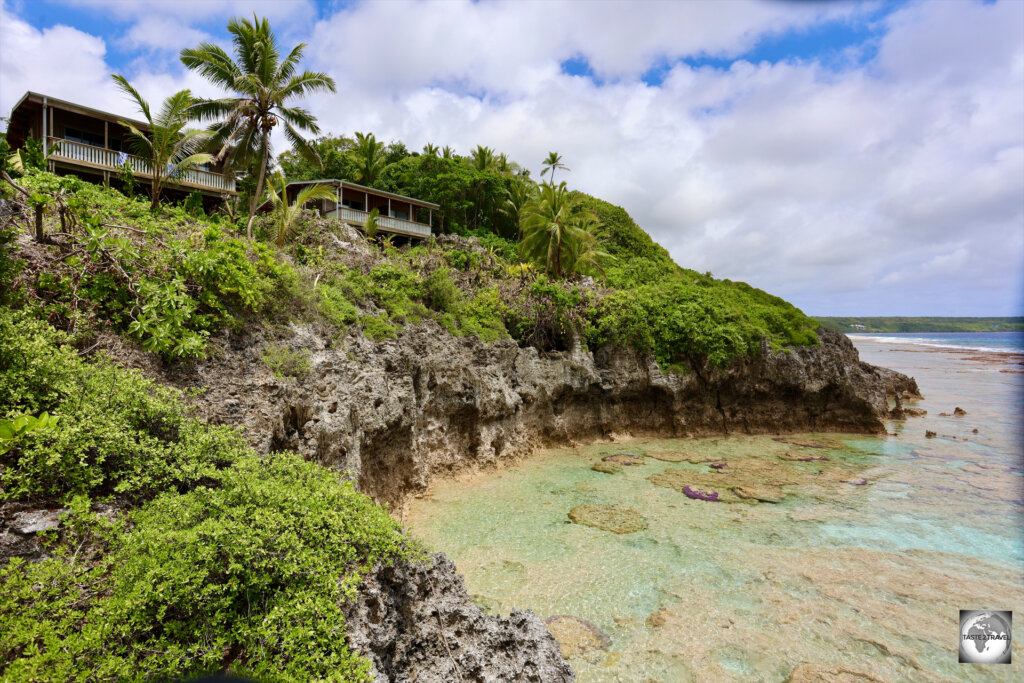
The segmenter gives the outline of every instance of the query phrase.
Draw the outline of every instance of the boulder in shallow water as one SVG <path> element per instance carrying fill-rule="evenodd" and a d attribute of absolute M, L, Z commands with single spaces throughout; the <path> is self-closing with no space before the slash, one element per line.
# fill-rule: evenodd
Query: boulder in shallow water
<path fill-rule="evenodd" d="M 826 438 L 818 439 L 808 439 L 796 437 L 774 437 L 773 440 L 777 442 L 784 443 L 806 448 L 821 449 L 831 448 L 833 449 L 846 447 L 843 443 L 835 439 Z"/>
<path fill-rule="evenodd" d="M 666 450 L 657 449 L 645 451 L 645 455 L 652 458 L 663 461 L 676 463 L 681 462 L 688 462 L 692 464 L 700 464 L 720 460 L 722 456 L 710 455 L 706 455 L 688 451 Z"/>
<path fill-rule="evenodd" d="M 742 499 L 754 502 L 779 503 L 786 495 L 784 491 L 778 487 L 746 485 L 733 487 L 732 492 Z"/>
<path fill-rule="evenodd" d="M 930 430 L 926 430 L 925 435 L 926 438 L 934 438 L 937 436 L 936 432 Z"/>
<path fill-rule="evenodd" d="M 619 453 L 602 457 L 602 461 L 608 463 L 614 463 L 623 466 L 632 466 L 644 464 L 644 459 L 641 455 L 625 453 Z"/>
<path fill-rule="evenodd" d="M 623 465 L 613 462 L 599 462 L 592 465 L 591 469 L 598 472 L 609 474 L 615 474 L 621 472 L 623 468 Z"/>
<path fill-rule="evenodd" d="M 628 508 L 618 506 L 600 505 L 591 504 L 578 506 L 569 512 L 569 518 L 575 523 L 589 526 L 619 534 L 630 534 L 641 530 L 645 527 L 643 518 L 638 511 Z"/>
<path fill-rule="evenodd" d="M 594 624 L 587 620 L 569 615 L 555 615 L 543 621 L 560 645 L 562 656 L 566 659 L 596 651 L 607 651 L 611 646 L 611 639 Z"/>
<path fill-rule="evenodd" d="M 953 414 L 953 416 L 959 417 L 968 415 L 966 411 L 959 407 L 955 407 Z"/>
<path fill-rule="evenodd" d="M 830 459 L 826 456 L 818 456 L 810 454 L 797 452 L 787 452 L 778 456 L 782 460 L 796 462 L 828 461 Z"/>
<path fill-rule="evenodd" d="M 904 408 L 904 412 L 907 416 L 912 417 L 921 417 L 927 414 L 927 410 L 922 409 L 918 408 Z"/>
<path fill-rule="evenodd" d="M 682 491 L 688 498 L 712 502 L 717 502 L 719 499 L 719 493 L 716 491 L 687 485 L 683 487 Z"/>

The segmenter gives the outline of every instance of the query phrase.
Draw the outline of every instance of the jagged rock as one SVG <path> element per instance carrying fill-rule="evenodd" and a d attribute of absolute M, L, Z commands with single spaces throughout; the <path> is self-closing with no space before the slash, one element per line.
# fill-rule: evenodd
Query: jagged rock
<path fill-rule="evenodd" d="M 583 505 L 573 508 L 569 513 L 569 518 L 575 523 L 589 526 L 619 534 L 625 534 L 634 533 L 644 528 L 644 521 L 640 513 L 632 509 L 618 506 L 598 505 Z"/>
<path fill-rule="evenodd" d="M 936 432 L 930 430 L 926 430 L 925 435 L 926 438 L 934 438 L 937 436 Z"/>
<path fill-rule="evenodd" d="M 536 447 L 565 444 L 617 434 L 669 437 L 729 432 L 760 433 L 840 431 L 883 434 L 887 394 L 914 380 L 861 362 L 849 338 L 829 330 L 819 329 L 820 345 L 775 352 L 766 341 L 757 355 L 737 359 L 721 370 L 695 361 L 690 373 L 663 375 L 652 357 L 628 349 L 568 350 L 545 353 L 506 340 L 490 344 L 447 334 L 433 322 L 407 326 L 396 339 L 374 342 L 354 333 L 340 341 L 320 338 L 311 328 L 293 328 L 298 343 L 310 353 L 311 368 L 304 382 L 275 380 L 259 356 L 260 340 L 232 338 L 221 352 L 193 365 L 164 368 L 152 363 L 147 370 L 180 387 L 205 386 L 208 390 L 193 400 L 210 422 L 236 424 L 259 452 L 288 447 L 357 478 L 360 488 L 378 500 L 397 506 L 405 497 L 425 490 L 433 475 L 489 465 L 526 454 Z"/>
<path fill-rule="evenodd" d="M 371 661 L 374 683 L 448 683 L 452 681 L 526 681 L 540 683 L 574 681 L 574 672 L 561 656 L 559 644 L 537 616 L 527 611 L 512 611 L 508 617 L 488 616 L 471 600 L 453 563 L 441 554 L 435 554 L 430 564 L 377 565 L 364 580 L 356 600 L 345 607 L 349 647 Z"/>
<path fill-rule="evenodd" d="M 916 408 L 904 408 L 904 412 L 907 416 L 912 417 L 921 417 L 927 414 L 927 410 Z"/>
<path fill-rule="evenodd" d="M 966 411 L 959 407 L 955 407 L 953 414 L 953 416 L 959 417 L 968 415 Z"/>
<path fill-rule="evenodd" d="M 560 645 L 562 656 L 568 658 L 586 654 L 595 651 L 607 651 L 611 646 L 611 641 L 609 637 L 590 621 L 570 615 L 555 615 L 543 621 Z"/>
<path fill-rule="evenodd" d="M 10 525 L 10 531 L 20 535 L 30 535 L 57 528 L 60 524 L 60 519 L 68 510 L 60 510 L 42 510 L 18 513 L 13 518 Z"/>

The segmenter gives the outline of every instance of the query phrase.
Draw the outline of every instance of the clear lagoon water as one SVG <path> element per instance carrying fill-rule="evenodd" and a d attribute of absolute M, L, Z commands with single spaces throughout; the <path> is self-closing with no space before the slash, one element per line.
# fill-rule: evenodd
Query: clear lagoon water
<path fill-rule="evenodd" d="M 889 424 L 890 437 L 808 434 L 786 442 L 767 436 L 732 435 L 714 438 L 619 441 L 543 451 L 511 467 L 439 482 L 409 506 L 406 519 L 414 534 L 455 560 L 477 602 L 491 610 L 531 609 L 545 619 L 564 614 L 584 620 L 609 638 L 602 647 L 576 648 L 570 658 L 580 681 L 784 681 L 801 665 L 805 673 L 835 668 L 892 681 L 1024 680 L 1021 656 L 1012 665 L 969 665 L 957 663 L 958 609 L 1009 609 L 1024 615 L 1024 480 L 1021 426 L 1024 422 L 1024 367 L 1018 357 L 880 340 L 859 337 L 854 340 L 864 360 L 915 375 L 925 399 L 912 404 L 929 414 Z M 636 533 L 618 534 L 569 521 L 568 512 L 581 505 L 606 505 L 638 511 L 645 527 Z M 644 455 L 644 462 L 609 475 L 590 468 L 604 457 L 618 452 Z M 691 499 L 665 482 L 684 482 L 723 493 L 719 503 Z M 965 417 L 941 416 L 960 406 Z M 987 340 L 974 342 L 973 349 L 991 348 Z"/>
<path fill-rule="evenodd" d="M 848 335 L 855 341 L 870 341 L 881 343 L 921 346 L 931 348 L 943 348 L 1003 352 L 1024 353 L 1024 332 L 986 332 L 982 333 L 857 333 Z"/>

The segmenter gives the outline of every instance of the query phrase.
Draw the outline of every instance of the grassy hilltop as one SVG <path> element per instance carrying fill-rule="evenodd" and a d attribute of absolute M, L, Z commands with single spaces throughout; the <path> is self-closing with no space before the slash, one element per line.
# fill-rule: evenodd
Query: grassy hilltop
<path fill-rule="evenodd" d="M 575 195 L 577 211 L 591 211 L 606 229 L 604 275 L 549 277 L 542 265 L 522 260 L 515 236 L 494 228 L 498 209 L 461 208 L 477 217 L 475 230 L 450 211 L 445 228 L 479 240 L 397 247 L 382 238 L 369 243 L 334 221 L 304 213 L 279 249 L 272 217 L 256 219 L 253 242 L 245 240 L 245 218 L 204 214 L 193 206 L 161 206 L 77 179 L 30 169 L 17 182 L 27 195 L 5 185 L 6 210 L 0 232 L 0 498 L 7 518 L 22 510 L 65 509 L 59 529 L 42 532 L 50 557 L 40 562 L 13 559 L 0 569 L 0 671 L 10 680 L 110 680 L 175 677 L 227 669 L 268 680 L 363 680 L 368 664 L 346 649 L 341 608 L 371 563 L 420 556 L 422 551 L 384 511 L 333 472 L 288 453 L 259 456 L 229 427 L 208 425 L 192 417 L 182 396 L 95 351 L 104 334 L 115 333 L 173 365 L 217 353 L 226 333 L 286 336 L 289 322 L 307 326 L 339 344 L 350 333 L 380 339 L 398 336 L 407 325 L 436 324 L 452 335 L 512 340 L 543 351 L 611 345 L 651 351 L 666 371 L 687 371 L 688 363 L 706 360 L 720 366 L 734 357 L 757 353 L 763 336 L 776 346 L 816 343 L 814 322 L 788 303 L 754 288 L 680 268 L 622 209 L 587 195 Z M 280 375 L 302 377 L 305 361 L 269 344 L 263 360 Z M 44 241 L 33 239 L 35 211 L 42 212 Z"/>

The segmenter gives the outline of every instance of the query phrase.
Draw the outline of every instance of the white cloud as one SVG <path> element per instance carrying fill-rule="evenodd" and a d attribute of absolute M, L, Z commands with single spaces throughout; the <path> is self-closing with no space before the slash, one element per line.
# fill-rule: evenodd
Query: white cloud
<path fill-rule="evenodd" d="M 887 16 L 875 59 L 836 72 L 812 60 L 754 64 L 738 61 L 727 70 L 674 65 L 658 88 L 637 78 L 659 60 L 691 55 L 737 56 L 768 33 L 805 27 L 828 17 L 861 22 L 873 7 L 846 3 L 602 3 L 599 12 L 579 3 L 459 2 L 358 3 L 324 18 L 304 37 L 301 23 L 281 16 L 290 28 L 282 43 L 310 42 L 308 66 L 329 71 L 339 82 L 339 94 L 309 101 L 325 130 L 340 134 L 363 130 L 419 148 L 428 141 L 466 152 L 478 144 L 489 145 L 536 170 L 550 149 L 567 158 L 570 184 L 623 206 L 685 266 L 752 283 L 818 314 L 1012 314 L 1020 312 L 1024 265 L 1024 27 L 1020 3 L 919 3 Z M 112 109 L 103 41 L 65 26 L 39 31 L 7 14 L 3 17 L 3 54 L 41 54 L 34 60 L 3 60 L 0 105 L 6 107 L 34 82 L 58 89 L 53 94 Z M 204 81 L 142 57 L 125 69 L 153 100 L 185 85 L 207 95 Z M 225 2 L 196 5 L 158 5 L 156 16 L 195 31 L 212 31 L 204 22 L 242 10 L 239 4 Z M 582 54 L 607 84 L 561 73 L 560 62 Z M 143 34 L 146 7 L 128 10 L 112 0 L 78 0 L 120 13 Z M 308 20 L 314 11 L 305 2 L 286 5 Z M 137 42 L 156 48 L 160 33 Z M 847 50 L 850 60 L 865 52 L 857 47 Z"/>

